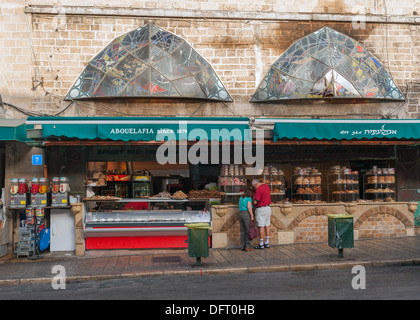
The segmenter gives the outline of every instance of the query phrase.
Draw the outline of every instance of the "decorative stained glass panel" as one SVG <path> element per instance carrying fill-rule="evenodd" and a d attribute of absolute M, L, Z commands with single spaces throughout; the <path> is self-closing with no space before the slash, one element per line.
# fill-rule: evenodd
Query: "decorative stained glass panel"
<path fill-rule="evenodd" d="M 228 98 L 228 93 L 224 87 L 220 80 L 215 73 L 212 68 L 208 67 L 195 74 L 195 78 L 196 78 L 201 88 L 203 88 L 205 93 L 208 97 L 216 99 L 221 100 Z"/>
<path fill-rule="evenodd" d="M 282 101 L 290 99 L 332 99 L 355 98 L 393 100 L 405 100 L 403 95 L 381 63 L 359 43 L 348 36 L 327 27 L 325 27 L 305 37 L 300 39 L 290 46 L 272 65 L 256 90 L 251 100 L 252 102 L 275 101 Z"/>
<path fill-rule="evenodd" d="M 127 82 L 126 80 L 106 75 L 102 80 L 99 86 L 95 92 L 92 96 L 97 97 L 107 97 L 112 96 L 119 95 L 120 92 L 126 84 Z"/>
<path fill-rule="evenodd" d="M 99 85 L 100 81 L 104 75 L 104 73 L 97 69 L 89 65 L 88 65 L 77 80 L 67 95 L 71 98 L 84 97 L 89 97 L 95 92 L 98 85 Z"/>
<path fill-rule="evenodd" d="M 289 77 L 281 72 L 276 68 L 272 66 L 261 83 L 255 94 L 260 101 L 283 98 L 282 94 L 287 83 Z M 283 97 L 286 98 L 288 97 Z"/>
<path fill-rule="evenodd" d="M 189 71 L 176 60 L 173 56 L 170 56 L 166 58 L 153 65 L 155 69 L 159 71 L 160 73 L 165 74 L 168 79 L 171 80 L 191 75 Z"/>
<path fill-rule="evenodd" d="M 147 64 L 138 59 L 131 55 L 128 55 L 126 58 L 121 60 L 114 68 L 109 71 L 109 74 L 115 75 L 116 77 L 120 77 L 128 80 L 132 78 L 147 67 Z"/>
<path fill-rule="evenodd" d="M 150 67 L 148 67 L 145 71 L 137 75 L 127 83 L 126 87 L 122 90 L 121 95 L 122 96 L 126 97 L 145 96 L 149 96 L 150 92 Z"/>
<path fill-rule="evenodd" d="M 205 59 L 198 54 L 194 49 L 185 42 L 185 43 L 182 44 L 174 51 L 173 56 L 192 73 L 195 73 L 208 66 L 210 65 L 205 61 Z"/>
<path fill-rule="evenodd" d="M 185 92 L 189 97 L 196 98 L 205 98 L 205 96 L 201 88 L 193 76 L 176 80 L 172 82 L 179 92 Z"/>
<path fill-rule="evenodd" d="M 120 36 L 115 39 L 92 59 L 66 95 L 66 100 L 73 99 L 108 97 L 166 97 L 189 98 L 222 101 L 232 101 L 231 97 L 218 76 L 209 63 L 199 54 L 183 39 L 170 32 L 152 24 L 148 24 Z"/>
<path fill-rule="evenodd" d="M 134 56 L 138 58 L 138 59 L 147 63 L 149 62 L 150 51 L 150 47 L 149 45 L 141 47 L 137 50 L 133 51 L 131 51 Z"/>
<path fill-rule="evenodd" d="M 106 72 L 112 69 L 128 52 L 125 50 L 123 45 L 116 39 L 109 45 L 98 54 L 95 58 L 91 60 L 90 64 L 99 69 Z"/>
<path fill-rule="evenodd" d="M 176 90 L 170 80 L 154 70 L 155 69 L 151 69 L 151 87 L 150 92 L 151 90 L 152 95 L 161 96 L 179 96 L 178 92 Z"/>
<path fill-rule="evenodd" d="M 147 25 L 142 28 L 139 28 L 132 31 L 124 35 L 119 38 L 121 43 L 125 48 L 128 51 L 132 51 L 143 47 L 148 45 L 149 43 L 149 25 Z"/>

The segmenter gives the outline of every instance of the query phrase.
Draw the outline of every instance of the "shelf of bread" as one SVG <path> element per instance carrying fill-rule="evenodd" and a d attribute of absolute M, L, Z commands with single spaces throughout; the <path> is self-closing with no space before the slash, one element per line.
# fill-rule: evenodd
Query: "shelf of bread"
<path fill-rule="evenodd" d="M 320 172 L 318 169 L 310 167 L 306 168 L 297 167 L 294 169 L 294 173 L 292 177 L 292 203 L 322 203 L 322 177 Z"/>
<path fill-rule="evenodd" d="M 316 193 L 312 193 L 314 194 L 292 194 L 292 202 L 295 204 L 303 204 L 318 203 L 322 203 L 326 202 L 322 200 L 322 194 Z"/>
<path fill-rule="evenodd" d="M 395 168 L 378 168 L 375 166 L 370 170 L 368 170 L 364 176 L 364 199 L 368 201 L 379 202 L 391 202 L 396 201 L 395 171 Z"/>
<path fill-rule="evenodd" d="M 328 181 L 328 202 L 355 202 L 359 200 L 359 175 L 358 171 L 353 171 L 345 166 L 331 166 L 327 179 Z"/>
<path fill-rule="evenodd" d="M 273 165 L 268 165 L 264 167 L 261 175 L 257 177 L 261 179 L 261 181 L 269 186 L 271 193 L 272 203 L 282 203 L 285 199 L 285 185 L 284 174 L 282 170 L 277 167 Z"/>

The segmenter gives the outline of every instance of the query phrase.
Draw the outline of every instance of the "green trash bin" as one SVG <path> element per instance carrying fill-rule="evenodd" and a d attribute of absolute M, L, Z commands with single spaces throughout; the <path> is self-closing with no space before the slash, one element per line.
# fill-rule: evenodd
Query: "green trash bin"
<path fill-rule="evenodd" d="M 343 257 L 343 248 L 354 248 L 354 237 L 353 216 L 346 214 L 327 214 L 328 220 L 328 242 L 329 246 L 338 249 L 338 257 L 341 258 Z"/>
<path fill-rule="evenodd" d="M 190 224 L 185 224 L 188 230 L 188 251 L 189 257 L 196 257 L 196 265 L 201 265 L 201 257 L 209 257 L 209 238 L 208 240 L 209 235 L 210 225 L 207 223 L 192 223 Z"/>

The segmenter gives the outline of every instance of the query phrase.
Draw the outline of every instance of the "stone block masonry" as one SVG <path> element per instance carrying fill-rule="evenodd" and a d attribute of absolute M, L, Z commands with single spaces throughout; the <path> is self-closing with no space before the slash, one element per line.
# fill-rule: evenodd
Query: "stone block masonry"
<path fill-rule="evenodd" d="M 235 102 L 231 108 L 235 114 L 240 114 L 245 107 L 250 116 L 261 116 L 261 108 L 265 115 L 282 116 L 308 116 L 313 113 L 304 108 L 299 110 L 308 114 L 298 114 L 296 108 L 286 107 L 257 106 L 249 103 L 250 98 L 270 66 L 294 41 L 326 25 L 351 36 L 360 42 L 383 62 L 402 91 L 406 83 L 418 78 L 420 69 L 413 56 L 413 39 L 418 37 L 408 25 L 395 25 L 389 26 L 370 24 L 363 30 L 353 30 L 350 23 L 328 22 L 301 22 L 297 24 L 288 22 L 246 21 L 202 21 L 200 19 L 190 20 L 151 19 L 120 17 L 68 16 L 62 30 L 57 29 L 51 16 L 35 15 L 33 19 L 33 47 L 40 73 L 45 80 L 43 89 L 58 97 L 63 97 L 89 61 L 116 37 L 148 22 L 152 22 L 186 39 L 213 67 L 231 94 Z M 399 112 L 404 112 L 414 117 L 417 111 L 415 107 L 402 108 L 395 102 L 386 104 L 372 105 L 370 115 L 376 116 Z M 349 112 L 353 114 L 361 112 L 338 104 L 334 111 L 341 117 Z M 331 115 L 331 108 L 320 106 L 320 115 Z M 139 104 L 128 102 L 135 107 L 127 110 L 139 110 Z M 208 112 L 208 108 L 203 108 L 202 112 Z M 417 94 L 410 91 L 410 97 Z M 142 106 L 148 110 L 147 104 Z M 414 91 L 419 88 L 411 87 Z"/>
<path fill-rule="evenodd" d="M 270 241 L 274 244 L 280 244 L 314 242 L 328 242 L 328 221 L 327 214 L 353 214 L 355 240 L 365 238 L 391 238 L 407 236 L 414 236 L 414 218 L 413 213 L 417 207 L 412 203 L 395 202 L 386 204 L 373 203 L 345 204 L 328 204 L 296 205 L 272 204 L 271 229 Z M 239 246 L 239 223 L 237 222 L 238 210 L 237 206 L 231 205 L 213 206 L 213 226 L 212 230 L 213 238 L 213 248 Z"/>
<path fill-rule="evenodd" d="M 3 101 L 20 105 L 27 105 L 31 103 L 29 97 L 31 94 L 32 78 L 32 50 L 30 41 L 31 37 L 32 24 L 30 15 L 25 14 L 24 9 L 24 1 L 16 0 L 2 0 L 0 4 L 0 46 L 1 50 L 0 61 L 0 93 L 3 97 Z M 10 109 L 6 114 L 7 117 L 20 117 Z"/>
<path fill-rule="evenodd" d="M 35 112 L 54 114 L 65 108 L 69 103 L 62 99 L 88 62 L 116 37 L 146 23 L 151 22 L 176 34 L 187 40 L 213 67 L 234 99 L 227 109 L 223 103 L 202 104 L 195 102 L 171 102 L 175 108 L 167 108 L 166 103 L 135 100 L 131 99 L 117 102 L 79 102 L 62 115 L 73 116 L 107 115 L 182 116 L 222 116 L 243 115 L 253 117 L 265 116 L 284 117 L 311 117 L 314 112 L 312 106 L 251 104 L 249 100 L 271 64 L 296 40 L 324 26 L 328 26 L 346 34 L 360 42 L 380 60 L 388 70 L 401 90 L 408 93 L 406 103 L 386 103 L 357 105 L 335 104 L 333 109 L 328 105 L 317 105 L 317 117 L 380 117 L 384 115 L 403 118 L 416 118 L 420 116 L 418 103 L 420 71 L 419 58 L 420 30 L 416 17 L 420 9 L 409 1 L 398 2 L 398 7 L 390 3 L 387 8 L 375 1 L 352 1 L 345 4 L 334 1 L 307 1 L 304 6 L 299 2 L 282 3 L 266 0 L 256 3 L 249 0 L 228 2 L 216 0 L 202 1 L 126 1 L 123 8 L 118 1 L 91 0 L 81 1 L 30 0 L 26 2 L 22 0 L 4 0 L 0 5 L 0 44 L 4 51 L 0 58 L 0 93 L 6 100 Z M 366 13 L 366 22 L 363 29 L 356 29 L 352 23 L 355 13 Z M 6 117 L 23 117 L 16 110 L 6 108 Z M 353 10 L 360 7 L 366 8 L 363 12 Z M 42 79 L 42 86 L 32 89 Z M 390 16 L 386 19 L 381 19 L 386 12 Z"/>

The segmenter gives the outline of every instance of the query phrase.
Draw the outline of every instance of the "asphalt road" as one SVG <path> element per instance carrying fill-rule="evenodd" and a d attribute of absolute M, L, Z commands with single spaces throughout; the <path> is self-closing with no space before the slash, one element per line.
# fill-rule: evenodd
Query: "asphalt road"
<path fill-rule="evenodd" d="M 239 300 L 259 301 L 282 300 L 342 300 L 346 299 L 359 300 L 386 300 L 390 299 L 415 300 L 420 300 L 420 266 L 388 266 L 386 267 L 366 267 L 363 274 L 363 270 L 352 273 L 352 269 L 341 269 L 309 271 L 243 274 L 230 274 L 210 276 L 185 276 L 145 277 L 71 283 L 66 283 L 64 288 L 54 289 L 52 285 L 43 283 L 0 287 L 0 300 L 95 300 L 99 299 L 112 300 L 126 299 L 133 300 L 143 300 L 143 304 L 148 304 L 144 300 L 160 300 L 159 308 L 174 307 L 173 304 L 189 301 L 214 301 L 218 303 Z M 60 285 L 60 281 L 56 281 L 55 286 Z M 354 290 L 353 286 L 362 287 Z"/>

